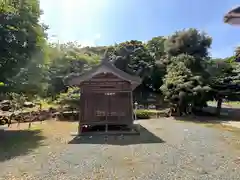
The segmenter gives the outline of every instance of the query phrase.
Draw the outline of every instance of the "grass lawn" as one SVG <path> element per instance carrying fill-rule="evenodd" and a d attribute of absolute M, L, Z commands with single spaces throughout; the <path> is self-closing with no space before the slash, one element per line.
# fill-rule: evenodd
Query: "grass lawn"
<path fill-rule="evenodd" d="M 235 101 L 237 102 L 224 102 L 224 104 L 238 108 L 240 108 L 240 101 Z"/>
<path fill-rule="evenodd" d="M 228 102 L 223 102 L 223 105 L 226 105 L 231 107 L 231 106 L 236 108 L 240 108 L 240 101 L 230 101 Z M 211 105 L 215 105 L 218 103 L 215 101 L 209 101 L 208 104 Z"/>

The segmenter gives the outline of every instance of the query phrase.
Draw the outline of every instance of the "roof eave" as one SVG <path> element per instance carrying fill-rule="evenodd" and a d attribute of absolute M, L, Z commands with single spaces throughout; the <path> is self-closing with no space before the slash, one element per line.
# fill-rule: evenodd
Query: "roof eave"
<path fill-rule="evenodd" d="M 226 17 L 225 15 L 224 19 L 224 23 L 226 23 L 232 25 L 240 25 L 240 15 L 239 17 L 235 16 L 228 16 Z"/>
<path fill-rule="evenodd" d="M 92 77 L 96 75 L 94 72 L 95 72 L 101 67 L 105 67 L 109 69 L 110 71 L 111 72 L 120 78 L 129 82 L 132 84 L 132 88 L 134 89 L 139 85 L 141 84 L 142 80 L 140 77 L 130 75 L 125 72 L 124 72 L 117 68 L 113 65 L 109 63 L 101 63 L 101 64 L 93 68 L 89 71 L 85 73 L 81 74 L 73 74 L 70 76 L 69 76 L 65 79 L 69 79 L 65 82 L 70 86 L 77 86 L 81 85 L 82 82 L 87 81 L 92 78 Z M 72 79 L 71 77 L 72 76 Z"/>
<path fill-rule="evenodd" d="M 233 24 L 231 25 L 236 25 L 240 24 L 240 6 L 236 7 L 229 11 L 224 17 L 224 23 Z"/>

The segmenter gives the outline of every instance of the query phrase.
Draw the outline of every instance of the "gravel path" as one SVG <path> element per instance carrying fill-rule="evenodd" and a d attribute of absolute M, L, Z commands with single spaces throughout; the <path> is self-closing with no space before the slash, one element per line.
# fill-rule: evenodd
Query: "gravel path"
<path fill-rule="evenodd" d="M 70 180 L 82 180 L 86 179 L 93 180 L 113 180 L 117 179 L 124 180 L 186 180 L 240 180 L 240 159 L 237 158 L 240 156 L 240 145 L 237 141 L 240 136 L 240 132 L 239 134 L 221 130 L 216 128 L 207 127 L 203 125 L 185 122 L 181 122 L 168 119 L 161 119 L 159 120 L 147 120 L 139 121 L 142 132 L 140 136 L 109 137 L 107 140 L 102 137 L 86 137 L 66 143 L 53 144 L 48 146 L 44 146 L 27 155 L 16 158 L 8 161 L 0 162 L 0 179 L 14 179 L 15 174 L 15 179 L 32 180 L 61 180 L 65 179 Z"/>
<path fill-rule="evenodd" d="M 223 125 L 226 125 L 231 126 L 237 128 L 239 128 L 240 130 L 240 121 L 229 121 L 227 122 L 222 122 Z"/>

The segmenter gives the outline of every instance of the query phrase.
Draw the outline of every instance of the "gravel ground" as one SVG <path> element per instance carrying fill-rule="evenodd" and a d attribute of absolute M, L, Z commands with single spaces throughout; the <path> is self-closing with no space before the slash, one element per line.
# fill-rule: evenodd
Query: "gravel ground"
<path fill-rule="evenodd" d="M 238 128 L 240 129 L 240 121 L 228 121 L 226 122 L 222 122 L 223 125 L 226 125 Z"/>
<path fill-rule="evenodd" d="M 2 162 L 0 162 L 0 179 L 47 180 L 83 180 L 87 179 L 92 180 L 113 180 L 117 179 L 122 180 L 174 180 L 178 179 L 183 180 L 240 180 L 240 174 L 240 146 L 239 141 L 240 133 L 234 133 L 222 129 L 205 126 L 201 124 L 196 124 L 188 122 L 181 122 L 168 119 L 153 120 L 138 121 L 141 127 L 141 136 L 108 137 L 108 140 L 101 136 L 97 137 L 86 137 L 79 139 L 75 139 L 68 143 L 62 143 L 74 138 L 69 136 L 60 143 L 55 143 L 41 147 L 26 155 Z"/>

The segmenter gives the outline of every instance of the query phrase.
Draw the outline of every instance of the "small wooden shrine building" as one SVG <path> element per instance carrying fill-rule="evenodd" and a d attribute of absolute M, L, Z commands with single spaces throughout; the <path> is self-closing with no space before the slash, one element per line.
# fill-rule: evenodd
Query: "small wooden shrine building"
<path fill-rule="evenodd" d="M 80 134 L 84 125 L 92 126 L 95 125 L 105 125 L 105 131 L 107 131 L 109 125 L 124 125 L 131 126 L 133 123 L 133 106 L 132 91 L 141 83 L 141 79 L 138 77 L 132 76 L 115 67 L 109 60 L 105 54 L 100 65 L 94 67 L 89 71 L 81 75 L 73 77 L 68 80 L 68 84 L 71 86 L 79 86 L 81 94 L 80 101 L 80 112 L 78 133 Z"/>

